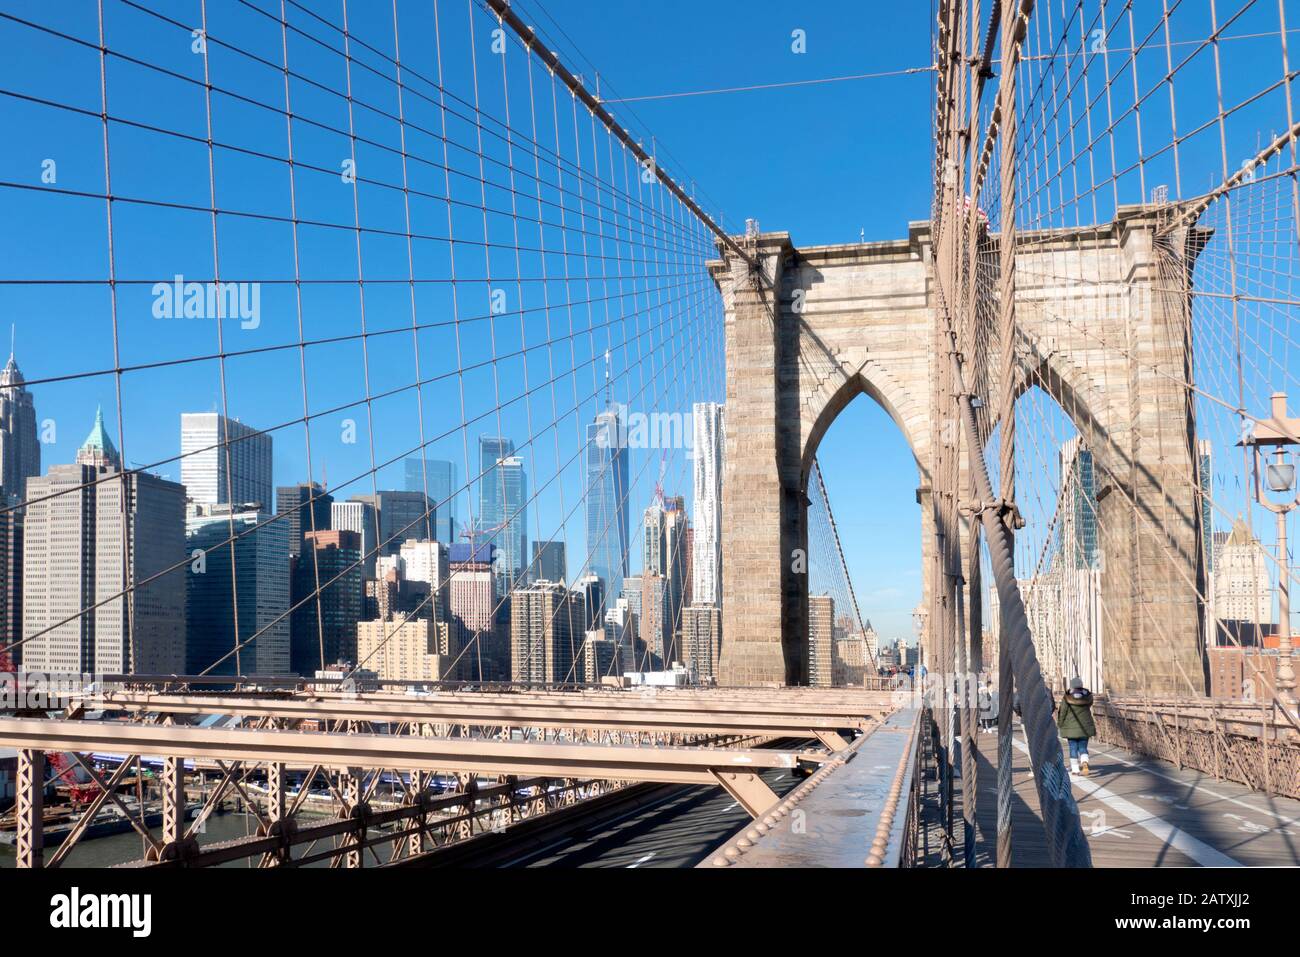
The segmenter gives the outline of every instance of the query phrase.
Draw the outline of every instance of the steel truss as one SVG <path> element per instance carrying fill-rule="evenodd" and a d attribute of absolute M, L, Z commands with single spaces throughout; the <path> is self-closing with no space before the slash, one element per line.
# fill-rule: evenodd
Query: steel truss
<path fill-rule="evenodd" d="M 771 769 L 825 766 L 855 735 L 870 732 L 891 709 L 888 695 L 866 692 L 702 691 L 525 693 L 499 696 L 456 693 L 425 698 L 390 694 L 159 694 L 138 688 L 104 693 L 94 704 L 109 718 L 84 721 L 85 707 L 75 702 L 61 718 L 0 718 L 0 744 L 19 748 L 18 866 L 60 866 L 104 808 L 112 805 L 142 838 L 147 866 L 208 866 L 247 858 L 266 868 L 323 862 L 350 867 L 413 861 L 456 842 L 640 784 L 721 786 L 756 819 L 779 801 L 761 775 Z M 44 756 L 48 752 L 69 753 L 98 792 L 47 862 L 44 853 Z M 197 839 L 211 815 L 232 800 L 256 820 L 255 834 L 235 842 L 201 844 Z M 163 819 L 160 837 L 147 823 L 151 806 L 140 790 L 145 760 L 162 758 L 162 771 L 150 790 Z M 234 727 L 195 727 L 187 722 L 208 715 L 227 715 Z M 94 765 L 95 754 L 123 755 L 110 775 Z M 307 824 L 299 812 L 327 802 L 329 816 Z M 433 784 L 454 774 L 455 791 L 438 794 Z M 134 806 L 120 794 L 133 778 L 138 792 Z M 818 749 L 790 748 L 788 742 L 818 740 Z M 323 781 L 329 797 L 313 797 L 311 790 Z M 393 785 L 393 796 L 380 792 L 384 781 Z"/>

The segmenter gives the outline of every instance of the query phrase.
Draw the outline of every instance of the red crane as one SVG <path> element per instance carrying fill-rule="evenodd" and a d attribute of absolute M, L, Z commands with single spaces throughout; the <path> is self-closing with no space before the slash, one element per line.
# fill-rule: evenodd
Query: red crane
<path fill-rule="evenodd" d="M 74 774 L 75 766 L 64 752 L 47 752 L 47 762 L 53 774 L 49 782 L 57 785 L 60 780 L 64 779 L 71 800 L 74 805 L 88 804 L 98 795 L 100 788 L 95 784 L 82 784 L 76 781 Z"/>
<path fill-rule="evenodd" d="M 665 504 L 664 479 L 666 472 L 668 451 L 666 447 L 661 453 L 661 457 L 658 475 L 654 490 L 654 503 L 662 508 Z"/>
<path fill-rule="evenodd" d="M 478 519 L 472 518 L 458 537 L 469 541 L 471 548 L 471 557 L 477 558 L 478 552 L 478 539 L 490 536 L 508 527 L 509 521 L 490 527 L 484 527 L 480 525 Z"/>

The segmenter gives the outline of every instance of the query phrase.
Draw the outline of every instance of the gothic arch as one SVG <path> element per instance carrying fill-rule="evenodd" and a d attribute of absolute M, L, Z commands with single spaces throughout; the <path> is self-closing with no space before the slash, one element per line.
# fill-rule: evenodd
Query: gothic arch
<path fill-rule="evenodd" d="M 816 447 L 839 414 L 859 393 L 871 396 L 899 426 L 918 464 L 923 588 L 928 595 L 933 551 L 933 513 L 929 498 L 934 377 L 937 366 L 932 251 L 928 223 L 912 223 L 904 240 L 795 249 L 786 233 L 764 233 L 745 238 L 753 264 L 735 255 L 710 267 L 722 295 L 726 325 L 727 447 L 723 495 L 723 627 L 719 680 L 726 685 L 798 683 L 800 651 L 807 636 L 807 578 L 792 570 L 791 554 L 806 544 L 806 483 Z M 1100 509 L 1116 539 L 1101 587 L 1116 626 L 1105 635 L 1107 659 L 1135 661 L 1152 688 L 1183 689 L 1181 674 L 1201 671 L 1199 613 L 1196 600 L 1198 542 L 1194 422 L 1190 394 L 1178 379 L 1190 356 L 1186 317 L 1188 294 L 1160 267 L 1159 209 L 1127 206 L 1108 227 L 1043 231 L 1017 253 L 1019 350 L 1026 371 L 1017 389 L 1040 383 L 1085 437 L 1112 487 Z M 1080 266 L 1080 278 L 1063 282 L 1055 265 L 1063 257 Z M 971 371 L 997 395 L 996 366 Z M 1154 635 L 1142 623 L 1154 614 L 1169 624 Z M 1165 377 L 1146 370 L 1152 360 L 1174 371 Z"/>
<path fill-rule="evenodd" d="M 927 484 L 929 473 L 929 456 L 928 411 L 907 394 L 884 368 L 875 362 L 867 362 L 857 371 L 846 376 L 832 391 L 819 393 L 813 398 L 815 416 L 803 425 L 800 441 L 801 452 L 801 472 L 805 488 L 813 460 L 823 438 L 842 412 L 860 395 L 867 395 L 890 416 L 909 446 L 922 484 Z"/>

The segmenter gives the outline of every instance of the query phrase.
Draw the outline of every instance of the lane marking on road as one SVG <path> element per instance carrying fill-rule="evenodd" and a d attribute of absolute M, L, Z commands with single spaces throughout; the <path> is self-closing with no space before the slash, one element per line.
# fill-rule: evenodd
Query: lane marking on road
<path fill-rule="evenodd" d="M 1092 821 L 1091 825 L 1088 829 L 1090 836 L 1111 836 L 1125 840 L 1131 840 L 1134 835 L 1122 829 L 1109 826 L 1106 822 L 1104 810 L 1090 811 L 1080 810 L 1081 817 Z"/>
<path fill-rule="evenodd" d="M 1268 833 L 1274 829 L 1257 823 L 1239 815 L 1224 812 L 1224 817 L 1237 822 L 1238 830 L 1248 833 L 1257 833 L 1255 834 Z"/>
<path fill-rule="evenodd" d="M 629 865 L 628 864 L 628 869 L 634 869 L 647 862 L 654 857 L 655 852 L 651 852 L 644 855 L 635 862 Z"/>
<path fill-rule="evenodd" d="M 1173 807 L 1179 810 L 1189 810 L 1189 805 L 1179 803 L 1173 798 L 1163 795 L 1144 793 L 1138 796 L 1143 799 L 1156 801 Z"/>
<path fill-rule="evenodd" d="M 1182 853 L 1202 866 L 1227 867 L 1243 867 L 1240 862 L 1198 839 L 1156 815 L 1150 813 L 1099 784 L 1082 777 L 1072 776 L 1071 783 L 1089 796 L 1096 798 L 1155 836 L 1166 844 Z M 1012 740 L 1018 750 L 1028 755 L 1028 748 L 1018 740 Z"/>
<path fill-rule="evenodd" d="M 1140 763 L 1126 759 L 1108 747 L 1098 748 L 1099 752 L 1130 767 L 1142 770 L 1183 786 L 1192 788 L 1219 800 L 1227 801 L 1253 811 L 1271 816 L 1280 820 L 1286 825 L 1300 825 L 1300 818 L 1290 818 L 1285 815 L 1267 808 L 1259 807 L 1248 802 L 1216 791 L 1201 784 L 1194 783 L 1164 772 L 1146 763 Z"/>

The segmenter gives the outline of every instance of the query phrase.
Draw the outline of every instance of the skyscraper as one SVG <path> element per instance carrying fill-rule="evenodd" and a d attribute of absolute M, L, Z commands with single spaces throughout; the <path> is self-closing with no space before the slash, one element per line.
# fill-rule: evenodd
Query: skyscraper
<path fill-rule="evenodd" d="M 617 669 L 624 672 L 635 670 L 637 666 L 639 637 L 638 632 L 639 622 L 629 597 L 625 596 L 615 599 L 605 616 L 605 635 L 615 645 L 618 662 Z M 639 597 L 639 579 L 636 579 L 636 593 Z M 625 588 L 632 588 L 626 582 Z"/>
<path fill-rule="evenodd" d="M 181 480 L 190 499 L 197 504 L 256 504 L 265 509 L 272 507 L 272 436 L 214 412 L 182 413 L 181 420 Z"/>
<path fill-rule="evenodd" d="M 429 585 L 431 611 L 428 617 L 436 617 L 440 621 L 447 621 L 450 604 L 449 584 L 450 580 L 450 549 L 448 545 L 437 541 L 408 540 L 401 545 L 400 557 L 404 565 L 404 577 L 410 581 Z"/>
<path fill-rule="evenodd" d="M 629 563 L 630 517 L 628 496 L 629 470 L 629 451 L 623 439 L 622 407 L 612 407 L 598 415 L 587 428 L 586 443 L 586 547 L 590 572 L 605 581 L 606 595 L 616 596 L 622 593 Z"/>
<path fill-rule="evenodd" d="M 1203 547 L 1205 555 L 1207 577 L 1212 574 L 1214 569 L 1214 559 L 1213 499 L 1212 442 L 1208 440 L 1197 440 L 1198 456 L 1199 499 L 1200 503 Z"/>
<path fill-rule="evenodd" d="M 683 611 L 683 639 L 686 662 L 693 670 L 698 680 L 705 683 L 716 677 L 720 650 L 721 612 L 715 605 L 689 605 Z"/>
<path fill-rule="evenodd" d="M 1219 546 L 1215 562 L 1213 598 L 1214 614 L 1220 621 L 1241 622 L 1256 624 L 1271 623 L 1273 619 L 1271 577 L 1269 573 L 1268 558 L 1263 546 L 1243 519 L 1238 518 Z M 1217 643 L 1231 643 L 1221 637 Z"/>
<path fill-rule="evenodd" d="M 520 580 L 526 564 L 527 548 L 527 478 L 521 458 L 514 456 L 514 442 L 508 438 L 481 436 L 480 441 L 480 524 L 484 535 L 497 549 L 496 573 L 498 594 L 506 595 Z"/>
<path fill-rule="evenodd" d="M 639 620 L 642 615 L 643 575 L 627 576 L 624 585 L 624 599 L 630 612 Z"/>
<path fill-rule="evenodd" d="M 815 595 L 809 597 L 809 633 L 807 650 L 808 660 L 808 684 L 813 687 L 830 688 L 833 683 L 834 601 L 830 595 Z"/>
<path fill-rule="evenodd" d="M 721 529 L 722 483 L 725 442 L 725 407 L 716 403 L 697 403 L 694 407 L 693 463 L 694 493 L 692 584 L 692 603 L 699 605 L 721 605 Z"/>
<path fill-rule="evenodd" d="M 688 519 L 685 532 L 683 569 L 684 583 L 683 587 L 684 591 L 683 604 L 688 605 L 694 604 L 693 587 L 694 539 L 695 535 L 693 526 Z"/>
<path fill-rule="evenodd" d="M 18 508 L 0 512 L 0 648 L 5 647 L 20 639 L 22 634 L 22 575 L 24 512 Z M 6 654 L 0 651 L 0 673 L 22 662 L 22 646 L 18 645 Z"/>
<path fill-rule="evenodd" d="M 379 532 L 378 514 L 372 502 L 351 500 L 344 502 L 332 501 L 329 528 L 336 531 L 349 531 L 357 533 L 361 538 L 361 551 L 363 558 L 363 567 L 367 576 L 374 576 L 378 555 L 376 546 L 377 536 Z"/>
<path fill-rule="evenodd" d="M 407 579 L 400 566 L 382 571 L 379 578 L 364 580 L 365 596 L 362 621 L 388 619 L 395 616 L 400 617 L 421 618 L 444 622 L 443 605 L 437 594 L 433 593 L 426 582 Z M 359 650 L 358 654 L 363 657 L 363 653 Z"/>
<path fill-rule="evenodd" d="M 1093 454 L 1077 436 L 1062 444 L 1060 451 L 1061 481 L 1063 501 L 1060 535 L 1060 558 L 1065 567 L 1073 569 L 1096 569 L 1100 565 L 1097 537 L 1097 504 Z"/>
<path fill-rule="evenodd" d="M 436 541 L 410 539 L 401 544 L 400 555 L 405 569 L 404 574 L 407 579 L 428 583 L 435 592 L 446 587 L 448 582 L 449 572 L 450 549 L 446 544 Z"/>
<path fill-rule="evenodd" d="M 271 513 L 226 505 L 198 506 L 186 520 L 186 544 L 192 559 L 187 571 L 187 611 L 188 633 L 185 674 L 201 674 L 219 661 L 210 673 L 223 675 L 246 674 L 288 674 L 290 670 L 290 533 L 283 521 L 272 521 Z M 238 655 L 229 654 L 240 644 Z"/>
<path fill-rule="evenodd" d="M 565 544 L 561 539 L 532 542 L 532 558 L 530 566 L 530 580 L 541 580 L 561 582 L 567 582 Z"/>
<path fill-rule="evenodd" d="M 41 475 L 41 453 L 33 397 L 26 387 L 12 351 L 0 375 L 0 509 L 26 501 L 27 479 Z M 0 648 L 20 640 L 22 628 L 23 509 L 0 512 Z M 22 662 L 22 647 L 18 646 L 6 654 L 0 652 L 0 671 Z"/>
<path fill-rule="evenodd" d="M 645 643 L 651 669 L 670 668 L 674 660 L 673 633 L 668 617 L 668 600 L 665 577 L 657 574 L 647 573 L 640 576 L 640 604 L 637 608 L 641 638 Z"/>
<path fill-rule="evenodd" d="M 333 499 L 319 483 L 300 483 L 296 485 L 278 487 L 276 491 L 275 514 L 283 516 L 275 523 L 286 526 L 289 555 L 296 558 L 302 551 L 304 534 L 313 531 L 325 531 L 331 529 Z M 270 503 L 262 503 L 265 509 Z"/>
<path fill-rule="evenodd" d="M 643 573 L 651 573 L 663 576 L 667 571 L 666 524 L 664 507 L 657 501 L 644 510 L 642 522 L 642 559 Z"/>
<path fill-rule="evenodd" d="M 513 681 L 540 683 L 574 683 L 584 681 L 586 677 L 582 654 L 586 637 L 584 625 L 586 614 L 581 595 L 571 592 L 559 583 L 542 581 L 514 591 L 511 604 L 511 672 Z"/>
<path fill-rule="evenodd" d="M 687 519 L 683 498 L 675 496 L 647 508 L 643 516 L 643 590 L 653 579 L 657 605 L 653 608 L 645 607 L 643 598 L 643 636 L 666 667 L 683 654 L 676 641 L 681 629 L 685 579 Z"/>
<path fill-rule="evenodd" d="M 685 604 L 686 583 L 690 552 L 689 539 L 690 528 L 684 501 L 680 495 L 666 499 L 664 515 L 664 549 L 666 601 L 666 626 L 672 637 L 672 659 L 677 660 L 684 654 L 677 641 L 682 628 L 682 610 Z"/>
<path fill-rule="evenodd" d="M 374 494 L 353 495 L 350 501 L 365 503 L 373 508 L 378 521 L 377 549 L 380 556 L 399 555 L 403 541 L 412 540 L 431 540 L 436 518 L 435 503 L 421 492 L 389 490 L 382 490 Z"/>
<path fill-rule="evenodd" d="M 603 630 L 592 630 L 586 634 L 581 653 L 581 663 L 583 667 L 583 673 L 580 677 L 589 684 L 600 684 L 607 676 L 614 676 L 620 673 L 622 661 L 619 649 L 615 642 L 607 638 Z"/>
<path fill-rule="evenodd" d="M 180 674 L 185 666 L 186 632 L 185 601 L 185 488 L 145 472 L 124 472 L 100 411 L 90 435 L 78 451 L 75 464 L 52 466 L 46 476 L 29 478 L 24 534 L 24 579 L 23 612 L 24 665 L 29 671 Z"/>
<path fill-rule="evenodd" d="M 832 669 L 833 675 L 832 686 L 837 687 L 862 686 L 868 674 L 875 674 L 871 669 L 871 662 L 878 660 L 884 663 L 883 657 L 877 657 L 878 653 L 869 654 L 870 642 L 858 636 L 849 636 L 834 641 L 832 649 Z M 898 665 L 898 651 L 896 647 L 892 653 L 892 664 Z"/>
<path fill-rule="evenodd" d="M 361 618 L 364 605 L 363 573 L 359 563 L 361 544 L 360 534 L 348 531 L 320 531 L 306 534 L 303 553 L 294 564 L 291 599 L 294 610 L 291 616 L 291 669 L 297 674 L 309 676 L 322 666 L 342 661 L 357 664 L 357 623 Z"/>
<path fill-rule="evenodd" d="M 26 479 L 41 475 L 41 454 L 33 396 L 25 387 L 22 375 L 12 353 L 0 374 L 0 505 L 26 500 Z"/>
<path fill-rule="evenodd" d="M 608 600 L 604 592 L 604 583 L 598 576 L 588 575 L 579 580 L 573 588 L 574 593 L 580 596 L 586 609 L 586 617 L 582 628 L 587 631 L 603 628 L 603 623 L 607 608 Z"/>
<path fill-rule="evenodd" d="M 873 660 L 877 656 L 879 647 L 879 636 L 868 618 L 862 633 L 862 638 L 867 661 Z"/>
<path fill-rule="evenodd" d="M 455 500 L 458 487 L 456 478 L 457 472 L 455 464 L 449 461 L 432 459 L 408 458 L 404 460 L 405 476 L 405 489 L 409 492 L 426 493 L 435 505 L 437 514 L 433 537 L 447 545 L 455 541 L 457 526 Z"/>
<path fill-rule="evenodd" d="M 366 668 L 377 673 L 381 679 L 397 681 L 440 681 L 452 679 L 454 655 L 444 651 L 441 646 L 446 634 L 446 625 L 427 618 L 398 617 L 360 622 L 358 629 L 358 657 L 366 662 Z"/>
<path fill-rule="evenodd" d="M 459 543 L 450 552 L 450 598 L 451 622 L 456 648 L 464 653 L 458 672 L 471 679 L 490 680 L 508 677 L 510 653 L 501 636 L 497 618 L 496 578 L 493 571 L 493 546 L 485 544 L 475 549 Z"/>
<path fill-rule="evenodd" d="M 1198 465 L 1198 500 L 1200 507 L 1201 531 L 1201 552 L 1204 568 L 1204 592 L 1206 596 L 1204 620 L 1204 639 L 1206 647 L 1212 647 L 1220 643 L 1216 625 L 1217 611 L 1215 604 L 1216 541 L 1219 537 L 1214 530 L 1213 511 L 1213 450 L 1211 441 L 1202 439 L 1197 441 Z"/>

